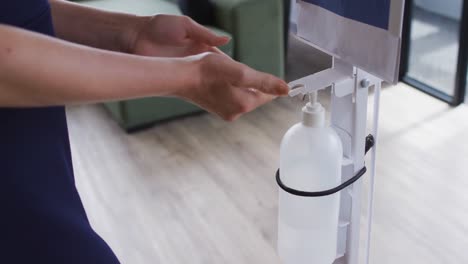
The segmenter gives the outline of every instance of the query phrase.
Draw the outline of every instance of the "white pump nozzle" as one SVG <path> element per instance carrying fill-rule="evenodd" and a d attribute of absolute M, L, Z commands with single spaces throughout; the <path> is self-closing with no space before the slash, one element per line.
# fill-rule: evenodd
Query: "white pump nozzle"
<path fill-rule="evenodd" d="M 317 91 L 313 91 L 315 92 L 309 93 L 309 101 L 312 105 L 316 103 L 317 103 L 317 98 L 318 94 Z"/>
<path fill-rule="evenodd" d="M 321 104 L 318 101 L 317 91 L 314 91 L 308 94 L 309 98 L 309 102 L 304 106 L 302 110 L 303 112 L 303 119 L 302 121 L 304 125 L 312 127 L 323 127 L 325 124 L 325 111 Z"/>

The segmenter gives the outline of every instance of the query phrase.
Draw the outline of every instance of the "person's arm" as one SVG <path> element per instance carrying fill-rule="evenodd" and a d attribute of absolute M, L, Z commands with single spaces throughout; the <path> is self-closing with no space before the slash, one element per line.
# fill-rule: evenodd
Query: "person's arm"
<path fill-rule="evenodd" d="M 284 82 L 271 75 L 261 73 L 219 54 L 209 53 L 179 59 L 146 57 L 101 50 L 67 42 L 16 28 L 0 24 L 0 87 L 0 107 L 25 107 L 59 105 L 77 103 L 102 101 L 149 96 L 177 96 L 195 103 L 209 111 L 229 120 L 237 118 L 240 114 L 251 110 L 278 95 L 287 93 L 288 87 Z"/>
<path fill-rule="evenodd" d="M 7 26 L 0 26 L 0 33 L 2 37 L 0 41 L 0 106 L 41 106 L 111 100 L 127 97 L 135 97 L 151 95 L 167 95 L 183 86 L 194 86 L 197 74 L 189 61 L 182 59 L 162 59 L 128 55 L 91 48 L 55 39 L 42 35 Z"/>
<path fill-rule="evenodd" d="M 134 15 L 129 14 L 109 12 L 88 7 L 75 3 L 70 2 L 63 0 L 49 0 L 54 27 L 57 37 L 72 42 L 102 49 L 123 52 L 129 52 L 130 46 L 130 40 L 136 38 L 135 33 L 136 24 L 141 22 L 141 18 Z"/>
<path fill-rule="evenodd" d="M 49 0 L 55 30 L 58 37 L 65 40 L 97 48 L 133 54 L 148 56 L 175 57 L 182 57 L 210 51 L 222 53 L 214 47 L 227 44 L 229 37 L 216 35 L 208 29 L 200 25 L 188 17 L 184 16 L 165 15 L 143 16 L 114 12 L 109 12 L 61 0 Z"/>

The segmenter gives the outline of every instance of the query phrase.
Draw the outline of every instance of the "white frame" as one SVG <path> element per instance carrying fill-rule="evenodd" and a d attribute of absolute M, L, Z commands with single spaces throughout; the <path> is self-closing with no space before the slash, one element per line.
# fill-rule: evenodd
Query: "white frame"
<path fill-rule="evenodd" d="M 331 124 L 342 140 L 344 154 L 342 172 L 342 182 L 352 177 L 365 166 L 365 139 L 367 135 L 367 113 L 369 88 L 374 87 L 374 108 L 372 133 L 377 144 L 378 120 L 380 92 L 382 80 L 337 58 L 333 58 L 333 67 L 289 83 L 291 87 L 303 84 L 303 88 L 291 90 L 290 95 L 306 94 L 326 88 L 331 86 Z M 360 260 L 359 256 L 360 250 L 360 233 L 361 229 L 360 222 L 362 203 L 361 205 L 362 178 L 352 185 L 343 190 L 341 196 L 338 232 L 337 259 L 334 264 L 358 264 Z M 366 242 L 364 246 L 364 263 L 369 263 L 370 240 L 371 236 L 375 174 L 376 148 L 376 143 L 370 153 L 370 164 L 367 164 L 369 170 L 364 177 L 368 178 L 369 182 L 367 231 Z"/>

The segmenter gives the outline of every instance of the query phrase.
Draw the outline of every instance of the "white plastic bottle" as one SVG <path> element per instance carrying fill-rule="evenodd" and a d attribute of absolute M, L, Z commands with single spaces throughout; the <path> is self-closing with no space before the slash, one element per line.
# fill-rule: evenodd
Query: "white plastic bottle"
<path fill-rule="evenodd" d="M 297 190 L 313 192 L 326 190 L 338 186 L 341 182 L 341 170 L 343 151 L 341 141 L 336 132 L 325 123 L 325 110 L 317 100 L 317 93 L 309 95 L 310 101 L 303 109 L 303 115 L 302 122 L 295 125 L 287 131 L 281 143 L 280 160 L 280 174 L 282 182 L 287 186 Z M 303 197 L 291 195 L 280 188 L 279 195 L 278 251 L 283 264 L 332 264 L 336 257 L 340 194 L 338 193 L 329 196 L 317 197 Z"/>

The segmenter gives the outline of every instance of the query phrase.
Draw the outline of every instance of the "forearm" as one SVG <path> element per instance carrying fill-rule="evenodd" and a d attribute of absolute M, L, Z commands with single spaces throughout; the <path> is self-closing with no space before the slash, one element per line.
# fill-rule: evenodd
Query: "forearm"
<path fill-rule="evenodd" d="M 184 59 L 166 59 L 137 56 L 96 49 L 67 42 L 11 27 L 0 25 L 0 90 L 0 107 L 19 107 L 42 106 L 92 102 L 149 96 L 174 95 L 180 89 L 189 87 L 196 84 L 198 76 L 195 63 Z"/>
<path fill-rule="evenodd" d="M 61 0 L 49 0 L 51 7 L 53 22 L 57 36 L 62 39 L 76 43 L 98 48 L 103 49 L 123 52 L 127 52 L 132 44 L 132 40 L 136 35 L 135 28 L 137 28 L 136 24 L 140 22 L 142 18 L 134 15 L 121 13 L 108 12 Z"/>

